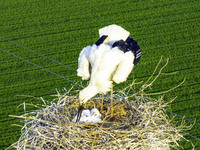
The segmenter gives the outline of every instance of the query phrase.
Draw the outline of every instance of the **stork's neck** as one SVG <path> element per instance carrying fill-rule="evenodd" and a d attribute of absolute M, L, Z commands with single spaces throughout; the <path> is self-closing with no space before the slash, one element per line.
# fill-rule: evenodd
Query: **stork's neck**
<path fill-rule="evenodd" d="M 79 97 L 81 103 L 85 103 L 90 99 L 97 94 L 98 94 L 97 87 L 96 86 L 92 86 L 90 83 L 88 86 L 81 91 L 80 90 Z"/>

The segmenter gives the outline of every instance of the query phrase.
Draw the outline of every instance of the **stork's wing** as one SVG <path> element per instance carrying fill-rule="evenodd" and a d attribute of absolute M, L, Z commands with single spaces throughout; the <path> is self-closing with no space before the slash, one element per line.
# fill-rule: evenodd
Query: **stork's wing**
<path fill-rule="evenodd" d="M 79 55 L 78 61 L 78 65 L 77 74 L 78 76 L 82 77 L 82 80 L 88 80 L 90 76 L 89 69 L 89 62 L 88 58 L 91 48 L 91 46 L 86 46 L 88 47 L 83 48 Z"/>
<path fill-rule="evenodd" d="M 113 77 L 113 82 L 114 80 L 117 84 L 118 83 L 126 81 L 128 76 L 132 70 L 134 66 L 133 62 L 134 58 L 134 54 L 130 51 L 125 53 L 124 53 L 123 57 L 116 70 Z"/>

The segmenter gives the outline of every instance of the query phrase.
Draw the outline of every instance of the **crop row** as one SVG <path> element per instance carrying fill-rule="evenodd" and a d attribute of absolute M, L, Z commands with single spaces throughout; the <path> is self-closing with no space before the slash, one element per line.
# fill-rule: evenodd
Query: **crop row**
<path fill-rule="evenodd" d="M 81 31 L 79 30 L 80 31 L 75 31 L 74 33 L 68 32 L 71 34 L 67 37 L 70 37 L 70 41 L 74 39 L 74 38 L 76 39 L 78 35 L 83 38 L 85 36 L 81 36 L 79 35 L 84 35 L 91 32 L 87 31 L 89 30 L 85 30 L 86 31 L 82 33 L 78 33 Z M 50 42 L 48 40 L 49 38 L 52 42 L 52 37 L 54 37 L 55 37 L 55 35 L 53 36 L 52 34 L 52 30 L 55 31 L 55 29 L 51 29 L 51 26 L 49 30 L 50 31 L 49 35 L 50 35 L 48 39 L 48 36 L 45 36 L 45 38 L 46 42 Z M 62 31 L 56 31 L 56 33 L 60 33 L 61 35 L 65 35 L 66 37 L 67 33 L 63 27 L 63 25 L 60 29 Z M 22 31 L 24 30 L 20 31 L 25 34 L 29 34 L 30 36 L 30 33 L 29 32 L 32 31 L 36 30 L 37 32 L 37 29 L 32 29 L 28 29 L 28 32 L 27 31 Z M 151 30 L 140 28 L 142 29 L 141 32 L 144 31 L 145 31 L 145 33 L 149 31 L 151 32 L 154 31 L 153 29 Z M 168 26 L 164 27 L 160 26 L 162 27 L 159 28 L 155 30 L 161 29 L 162 30 L 167 29 L 169 28 L 169 24 Z M 26 35 L 16 34 L 19 32 L 17 31 L 15 36 L 13 37 L 17 38 L 19 36 L 24 36 Z M 140 35 L 141 33 L 137 31 L 141 29 L 139 28 L 135 27 L 137 28 L 135 28 L 136 33 Z M 48 29 L 47 30 L 46 28 L 42 30 L 45 31 L 44 35 L 47 35 L 48 33 Z M 171 27 L 173 30 L 177 27 L 176 26 L 173 22 L 173 28 Z M 38 38 L 34 37 L 33 42 L 35 38 L 36 42 L 37 41 L 36 39 L 40 40 L 39 39 L 37 35 L 37 37 Z M 41 37 L 41 31 L 39 31 L 38 34 L 40 34 Z M 160 33 L 163 33 L 159 31 L 160 32 L 156 32 L 160 35 Z M 151 38 L 146 35 L 145 36 L 147 38 Z M 59 29 L 59 26 L 58 25 L 56 29 Z M 154 35 L 155 33 L 156 35 L 154 36 L 158 36 L 155 31 Z M 185 28 L 184 25 L 181 25 L 184 27 L 181 29 Z M 196 13 L 197 12 L 194 12 L 194 16 Z M 72 44 L 73 44 L 73 42 L 69 42 Z M 56 39 L 57 39 L 58 36 L 56 36 Z M 33 34 L 35 35 L 35 33 L 31 33 Z M 152 21 L 155 22 L 155 21 L 156 20 Z M 179 23 L 178 26 L 180 26 Z M 80 30 L 82 31 L 84 31 L 84 30 Z M 77 34 L 74 34 L 75 32 Z M 154 26 L 155 28 L 155 23 Z M 133 30 L 134 30 L 134 29 L 130 29 Z M 183 24 L 183 22 L 181 23 Z M 35 27 L 37 28 L 37 26 Z M 53 25 L 52 27 L 54 27 Z M 24 29 L 26 29 L 25 27 Z M 163 32 L 165 32 L 164 30 Z M 12 34 L 14 34 L 13 32 Z M 82 40 L 81 38 L 80 40 Z M 190 18 L 191 20 L 191 17 Z M 181 20 L 182 22 L 182 19 Z M 68 30 L 68 27 L 67 28 Z M 65 34 L 62 34 L 63 33 Z"/>
<path fill-rule="evenodd" d="M 12 85 L 11 83 L 19 84 L 19 83 L 23 85 L 23 83 L 35 81 L 35 80 L 40 82 L 41 81 L 42 81 L 44 77 L 52 79 L 56 77 L 57 78 L 59 78 L 41 69 L 36 69 L 34 66 L 34 69 L 28 70 L 18 71 L 8 74 L 1 75 L 1 80 L 7 82 L 2 82 L 3 84 L 1 85 L 7 84 L 7 88 L 9 89 L 10 88 L 9 84 Z M 162 83 L 163 87 L 167 88 L 172 85 L 170 84 L 172 83 L 177 83 L 177 81 L 180 82 L 179 80 L 181 80 L 178 78 L 182 77 L 182 80 L 186 75 L 186 77 L 188 76 L 187 80 L 191 82 L 187 82 L 189 83 L 195 83 L 199 76 L 197 72 L 193 70 L 192 69 L 190 74 L 187 69 L 187 72 L 183 70 L 177 75 L 179 76 L 173 76 L 173 77 L 170 82 L 168 82 L 169 77 L 165 79 L 166 78 L 161 78 L 161 81 L 156 83 L 159 85 L 159 83 Z M 64 71 L 62 66 L 60 66 L 56 65 L 56 66 L 47 67 L 47 69 L 49 69 L 54 72 L 59 74 L 60 75 L 67 76 L 69 79 L 71 75 L 76 77 L 76 72 L 65 68 L 64 67 Z M 144 80 L 145 78 L 143 77 L 139 76 L 142 75 L 143 74 L 138 74 L 137 71 L 142 68 L 141 66 L 141 68 L 137 68 L 137 70 L 135 74 L 140 77 L 139 80 Z M 191 74 L 195 74 L 198 75 L 194 78 L 191 78 L 190 76 Z M 155 85 L 155 89 L 161 89 L 159 87 L 157 88 Z M 129 79 L 132 80 L 132 78 L 130 75 Z M 198 71 L 198 66 L 197 69 Z M 151 73 L 150 70 L 149 72 Z M 152 68 L 153 70 L 153 67 Z"/>
<path fill-rule="evenodd" d="M 150 55 L 151 56 L 154 49 L 155 49 L 156 53 L 158 53 L 157 56 L 159 56 L 159 53 L 163 54 L 163 51 L 166 51 L 166 54 L 169 55 L 170 51 L 173 57 L 173 60 L 174 58 L 179 57 L 183 57 L 185 60 L 188 56 L 190 57 L 194 57 L 192 56 L 193 54 L 195 58 L 197 56 L 192 53 L 196 51 L 199 51 L 199 47 L 198 43 L 194 42 L 189 44 L 187 40 L 187 43 L 185 43 L 181 45 L 175 46 L 177 45 L 166 45 L 166 47 L 163 47 L 163 46 L 158 49 L 155 47 L 148 49 L 151 52 Z M 70 64 L 75 63 L 74 61 L 77 60 L 79 54 L 78 54 L 80 50 L 76 51 L 74 48 L 74 51 L 59 51 L 62 54 L 57 53 L 56 55 L 56 51 L 53 52 L 46 55 L 52 55 L 54 56 L 50 58 L 57 58 L 63 61 L 70 62 Z M 30 52 L 26 50 L 21 48 L 20 51 L 19 50 L 16 54 L 16 46 L 14 44 L 8 43 L 8 46 L 4 46 L 6 47 L 11 46 L 9 45 L 13 46 L 14 53 L 23 58 L 30 57 L 30 58 L 35 57 L 36 60 L 34 61 L 38 62 L 37 58 L 37 56 L 39 60 L 41 56 L 35 55 L 34 53 L 30 53 Z M 2 57 L 4 60 L 7 59 L 6 64 L 9 65 L 8 58 Z M 8 53 L 6 56 L 13 59 Z M 148 63 L 148 61 L 146 62 L 141 62 L 144 63 Z M 18 47 L 17 47 L 18 50 L 20 48 Z M 70 57 L 67 55 L 70 54 Z M 10 62 L 13 63 L 13 60 Z M 184 53 L 185 55 L 185 56 L 183 55 Z M 153 57 L 149 57 L 152 58 L 154 58 Z M 9 50 L 10 52 L 10 47 Z M 16 60 L 15 58 L 14 60 Z M 191 62 L 190 60 L 189 62 Z M 145 51 L 145 48 L 144 49 Z M 155 59 L 154 60 L 155 62 Z M 40 62 L 41 64 L 41 61 Z"/>
<path fill-rule="evenodd" d="M 195 68 L 198 68 L 199 66 L 198 60 L 199 56 L 197 53 L 197 55 L 191 54 L 185 55 L 187 56 L 181 55 L 179 58 L 176 54 L 177 57 L 171 57 L 169 66 L 166 68 L 168 73 L 169 72 L 180 70 Z M 35 70 L 36 67 L 24 61 L 17 58 L 16 60 L 2 62 L 2 69 L 5 71 L 1 73 L 0 76 L 5 75 L 7 75 L 19 72 L 24 72 L 28 69 L 29 70 Z M 59 72 L 63 70 L 65 70 L 68 72 L 72 71 L 71 70 L 60 65 L 56 63 L 41 57 L 42 56 L 35 56 L 31 58 L 26 59 L 45 68 L 55 68 L 53 71 Z M 150 62 L 149 60 L 146 62 L 145 63 L 142 57 L 141 63 L 136 66 L 138 69 L 138 65 L 139 66 L 141 70 L 145 71 L 145 75 L 144 72 L 140 72 L 139 76 L 137 77 L 148 77 L 156 65 L 158 61 L 158 59 Z M 73 54 L 72 57 L 66 57 L 62 55 L 56 55 L 56 58 L 62 58 L 62 62 L 64 60 L 69 63 L 63 63 L 75 69 L 77 68 L 77 58 L 75 59 L 73 59 Z M 184 63 L 180 66 L 178 66 L 179 63 L 185 61 L 185 65 Z M 147 67 L 145 66 L 149 66 L 148 67 L 146 70 L 142 70 Z M 77 57 L 75 54 L 74 57 Z M 189 60 L 193 60 L 194 61 L 189 61 Z"/>
<path fill-rule="evenodd" d="M 49 28 L 50 27 L 45 27 L 45 25 L 41 26 L 46 29 L 44 30 L 47 31 L 45 30 L 49 31 L 48 30 L 52 31 L 53 30 L 57 32 L 59 32 L 59 30 L 61 30 L 61 32 L 66 31 L 67 31 L 71 28 L 69 28 L 70 24 L 73 24 L 73 27 L 72 27 L 74 30 L 74 25 L 77 24 L 79 26 L 77 21 L 76 19 L 76 21 L 77 23 L 72 22 L 67 23 L 64 27 L 63 24 L 64 26 L 64 22 L 60 22 L 62 26 L 61 27 L 60 29 L 59 26 L 57 23 L 56 27 L 58 28 L 52 29 L 51 27 Z M 176 13 L 177 18 L 174 19 L 174 21 L 177 21 L 178 18 L 181 18 L 181 21 L 184 16 L 184 20 L 191 19 L 191 17 L 193 17 L 198 16 L 196 12 L 192 13 L 192 14 L 185 10 L 183 10 L 182 14 L 178 15 Z M 23 31 L 24 33 L 23 29 L 28 30 L 25 32 L 30 31 L 32 30 L 28 27 L 28 29 L 23 27 L 20 31 Z M 156 18 L 156 22 L 160 21 L 158 22 L 164 22 L 160 20 L 162 20 L 162 18 L 159 17 L 161 16 L 158 16 L 159 20 L 157 19 Z M 155 18 L 151 19 L 154 24 L 151 25 L 155 26 L 155 19 L 153 19 Z M 148 27 L 150 22 L 144 18 L 148 24 Z M 32 18 L 30 19 L 34 21 L 34 18 L 30 17 L 26 17 L 28 18 Z M 163 18 L 164 19 L 163 20 L 167 20 L 168 22 L 170 21 L 166 18 Z M 87 24 L 90 26 L 87 28 L 91 28 L 91 25 Z M 187 13 L 190 14 L 187 18 Z M 17 30 L 16 29 L 16 33 L 20 32 Z M 141 27 L 141 26 L 140 22 L 138 25 Z M 7 26 L 3 28 L 6 29 L 6 27 L 10 27 L 8 26 Z M 140 29 L 137 26 L 135 27 L 138 29 Z M 38 28 L 38 24 L 37 26 L 34 27 L 37 28 Z M 131 17 L 132 15 L 135 19 L 135 17 L 131 14 Z M 170 18 L 172 17 L 168 16 L 166 16 Z M 33 22 L 27 21 L 28 22 L 32 23 Z M 144 22 L 142 19 L 141 22 Z M 8 30 L 12 30 L 14 29 L 10 29 Z M 37 29 L 33 29 L 36 30 L 37 32 Z M 123 20 L 123 19 L 124 18 L 120 19 Z M 15 25 L 14 25 L 15 27 L 17 26 Z M 77 28 L 76 25 L 75 28 Z M 17 27 L 18 29 L 20 28 L 18 27 Z M 77 29 L 81 30 L 79 28 Z M 12 34 L 14 34 L 13 31 Z M 144 26 L 143 24 L 142 27 Z M 120 16 L 122 16 L 121 14 Z M 137 21 L 136 23 L 138 23 Z M 166 23 L 165 21 L 164 23 Z M 53 25 L 52 27 L 54 27 Z M 145 15 L 146 17 L 146 14 Z"/>
<path fill-rule="evenodd" d="M 164 46 L 163 48 L 163 44 L 165 43 L 161 43 L 162 45 L 162 47 L 158 49 L 157 47 L 158 45 L 155 41 L 155 38 L 152 38 L 154 41 L 148 40 L 148 39 L 141 41 L 142 45 L 144 42 L 144 41 L 148 41 L 149 42 L 144 44 L 146 45 L 151 44 L 151 48 L 149 49 L 156 49 L 157 52 L 162 51 L 164 50 L 161 50 L 165 48 Z M 177 49 L 177 46 L 175 46 L 183 41 L 180 40 L 180 38 L 176 44 L 172 43 L 174 44 L 166 44 L 166 49 L 168 45 L 168 47 L 170 46 L 174 48 L 170 48 L 174 50 L 175 51 L 172 51 L 177 53 L 177 55 L 178 55 L 177 50 L 180 49 L 180 45 Z M 70 51 L 75 51 L 76 59 L 78 54 L 78 52 L 81 50 L 77 51 L 75 44 L 71 44 L 73 45 L 69 46 L 73 48 L 69 50 L 69 47 L 66 47 L 66 52 L 72 54 L 74 54 Z M 26 50 L 22 50 L 22 52 L 18 54 L 20 54 L 20 56 L 23 56 L 25 52 L 26 54 L 27 52 Z M 53 48 L 48 50 L 54 50 L 54 54 L 55 52 L 56 47 L 57 49 L 61 48 L 58 46 L 59 47 L 53 46 L 55 47 L 51 47 Z M 189 37 L 191 37 L 191 33 L 190 35 L 189 33 L 188 38 L 189 40 L 184 42 L 186 42 L 186 44 L 189 44 L 190 41 Z M 195 47 L 193 47 L 191 46 L 194 46 L 190 44 L 191 45 L 187 45 L 190 46 L 190 49 L 194 50 Z M 194 39 L 195 35 L 198 39 L 198 34 L 194 35 L 192 35 Z M 197 48 L 199 49 L 197 44 L 195 43 L 193 44 L 197 46 L 196 47 Z M 62 47 L 64 50 L 64 46 L 62 46 Z M 144 50 L 145 48 L 147 46 L 144 46 Z M 26 42 L 30 43 L 29 41 Z M 7 48 L 6 44 L 5 47 Z M 186 39 L 186 37 L 183 38 Z M 165 44 L 167 42 L 166 40 Z M 15 49 L 15 48 L 16 47 L 12 48 Z M 184 46 L 183 50 L 185 48 Z M 33 55 L 32 53 L 31 57 Z M 20 41 L 19 43 L 21 44 Z M 40 43 L 43 44 L 45 43 Z M 50 44 L 49 47 L 51 46 Z M 151 43 L 149 43 L 150 41 Z M 42 49 L 41 47 L 40 49 Z M 183 51 L 184 53 L 184 50 Z"/>
<path fill-rule="evenodd" d="M 88 33 L 80 34 L 82 33 L 68 35 L 65 32 L 65 35 L 63 34 L 52 35 L 52 33 L 49 33 L 49 35 L 45 33 L 44 35 L 41 34 L 40 36 L 36 37 L 29 38 L 17 41 L 16 42 L 20 44 L 26 46 L 28 43 L 29 47 L 33 45 L 35 44 L 33 43 L 37 43 L 40 44 L 36 47 L 39 47 L 41 43 L 43 46 L 44 47 L 48 47 L 50 51 L 51 50 L 59 49 L 60 47 L 60 42 L 63 41 L 63 37 L 67 37 L 66 38 L 65 40 L 68 45 L 66 47 L 67 50 L 74 49 L 76 49 L 78 45 L 80 49 L 81 46 L 79 45 L 83 45 L 82 41 L 84 41 L 85 35 Z M 191 39 L 192 41 L 191 37 L 192 35 L 193 39 L 199 39 L 198 37 L 199 33 L 194 31 L 196 27 L 195 27 L 192 32 L 189 30 L 188 31 L 186 26 L 181 27 L 186 29 L 183 29 L 176 31 L 171 30 L 170 32 L 155 32 L 152 37 L 152 34 L 149 35 L 151 36 L 146 35 L 139 37 L 142 39 L 137 39 L 139 42 L 146 45 L 151 44 L 152 47 L 157 47 L 159 41 L 159 45 L 161 44 L 165 44 L 165 43 L 169 44 L 173 41 L 177 42 L 177 44 L 183 42 L 189 42 Z M 95 40 L 98 37 L 91 36 L 86 35 L 88 36 L 85 37 L 91 40 L 91 38 Z M 167 35 L 167 39 L 166 36 L 164 39 L 163 35 Z M 190 24 L 188 24 L 188 27 L 192 25 Z M 96 36 L 97 36 L 97 32 L 96 31 Z M 164 28 L 166 27 L 162 27 L 160 28 Z M 148 30 L 143 30 L 146 31 Z M 140 32 L 139 35 L 141 34 Z M 53 39 L 55 38 L 56 40 Z M 62 43 L 61 46 L 62 48 Z M 162 39 L 162 43 L 161 41 Z"/>
<path fill-rule="evenodd" d="M 9 81 L 9 78 L 11 78 L 7 75 L 16 75 L 12 78 L 16 83 L 21 82 L 24 80 L 26 83 L 26 79 L 30 80 L 28 81 L 36 79 L 37 80 L 41 80 L 39 79 L 44 77 L 42 76 L 48 76 L 48 73 L 50 76 L 50 73 L 44 71 L 39 69 L 38 72 L 34 66 L 33 71 L 28 67 L 31 67 L 32 66 L 27 66 L 27 68 L 29 68 L 30 71 L 29 71 L 24 68 L 23 67 L 23 62 L 20 63 L 16 65 L 12 67 L 14 68 L 12 69 L 17 68 L 17 69 L 17 70 L 12 73 L 13 72 L 4 73 L 4 75 L 1 75 L 2 80 Z M 75 75 L 76 74 L 74 71 L 64 68 L 61 66 L 56 65 L 52 66 L 52 65 L 50 66 L 46 66 L 47 69 L 51 68 L 52 71 L 65 76 L 70 76 L 71 73 Z M 141 80 L 145 77 L 141 75 L 145 73 L 144 72 L 140 72 L 138 75 L 137 71 L 145 67 L 142 63 L 136 72 L 137 73 L 136 74 L 139 78 Z M 200 64 L 196 63 L 193 64 L 191 62 L 191 66 L 188 65 L 184 66 L 185 69 L 193 67 L 194 68 L 196 64 L 196 68 L 200 67 L 198 65 Z M 149 71 L 149 74 L 153 72 L 150 70 L 154 69 L 154 66 L 150 66 L 148 72 L 145 70 L 146 77 L 148 77 L 148 73 Z M 189 78 L 187 79 L 191 81 L 190 82 L 190 84 L 192 80 L 198 78 L 198 72 L 192 72 L 193 74 L 197 74 L 196 78 L 191 79 Z M 176 80 L 181 77 L 180 76 L 178 76 L 173 80 Z M 176 66 L 179 62 L 176 63 L 171 66 Z M 198 60 L 198 55 L 194 57 L 196 57 L 196 60 Z M 21 65 L 22 67 L 22 71 L 20 71 L 21 69 L 19 69 Z M 193 56 L 193 63 L 194 61 L 195 60 Z M 178 68 L 178 70 L 181 70 L 181 68 Z M 26 76 L 29 74 L 30 74 L 30 76 Z M 187 69 L 187 73 L 189 73 L 188 71 Z M 184 75 L 188 75 L 186 74 L 184 73 Z M 180 75 L 184 77 L 183 78 L 185 77 L 182 75 Z M 22 81 L 20 79 L 21 77 Z M 179 58 L 178 60 L 180 60 Z M 166 81 L 168 81 L 167 79 Z M 163 81 L 162 83 L 164 83 Z M 183 70 L 183 67 L 182 68 Z M 173 69 L 174 71 L 174 68 Z M 26 72 L 27 71 L 29 72 Z"/>
<path fill-rule="evenodd" d="M 15 5 L 14 4 L 14 8 L 10 7 L 10 9 L 6 9 L 6 11 L 9 15 L 9 11 L 14 15 L 10 16 L 10 17 L 14 17 L 11 19 L 18 18 L 20 19 L 18 20 L 22 20 L 27 17 L 25 16 L 27 15 L 33 18 L 37 19 L 36 16 L 42 16 L 40 17 L 48 16 L 53 13 L 57 20 L 62 19 L 66 16 L 70 14 L 70 17 L 74 17 L 72 16 L 79 17 L 79 18 L 73 18 L 76 19 L 80 19 L 80 15 L 81 16 L 83 16 L 85 18 L 89 18 L 93 15 L 95 15 L 96 14 L 91 12 L 93 8 L 93 12 L 95 3 L 90 3 L 89 8 L 83 11 L 85 12 L 84 14 L 79 11 L 74 11 L 74 7 L 77 7 L 75 3 L 73 2 L 70 7 L 70 5 L 66 8 L 67 7 L 62 7 L 58 9 L 50 9 L 52 7 L 49 7 L 49 9 L 44 9 L 43 11 L 40 11 L 41 8 L 36 5 L 34 7 L 34 2 L 32 5 L 33 9 L 29 8 L 29 13 L 27 13 L 27 9 L 20 9 Z M 166 7 L 168 11 L 168 9 L 174 9 L 173 7 L 169 7 L 168 3 L 169 4 L 174 5 L 172 4 L 177 2 L 157 3 L 149 3 L 150 5 L 145 1 L 143 4 L 136 6 L 139 8 L 135 10 L 134 7 L 130 7 L 129 10 L 134 10 L 137 15 L 139 10 L 141 14 L 141 10 L 145 10 L 145 12 L 149 12 L 148 11 L 152 12 L 152 8 L 153 9 L 160 12 L 166 9 L 162 9 Z M 111 5 L 106 5 L 105 4 L 105 2 L 102 3 L 99 3 L 99 5 L 104 5 L 104 7 L 105 9 L 105 6 L 108 7 L 107 9 L 108 10 L 103 12 L 101 11 L 103 7 L 95 7 L 96 9 L 100 9 L 99 11 L 101 14 L 104 13 L 110 15 L 109 13 L 115 13 L 119 11 L 119 8 L 115 9 L 111 9 Z M 114 6 L 112 3 L 112 8 L 116 6 L 119 7 L 122 12 L 125 11 L 127 11 L 127 5 L 126 7 L 122 7 L 120 6 L 124 4 L 119 5 L 115 5 L 118 3 L 114 3 Z M 184 4 L 187 2 L 182 2 L 181 4 L 180 2 L 176 4 L 176 7 L 181 7 L 179 8 L 185 7 L 189 8 L 188 7 L 188 6 Z M 198 7 L 195 2 L 189 4 L 189 6 Z M 64 11 L 65 13 L 61 17 L 60 13 L 57 12 L 59 11 Z M 78 8 L 85 7 L 84 4 L 80 6 Z M 18 15 L 20 11 L 21 16 L 18 16 Z M 9 6 L 13 6 L 12 2 Z M 68 13 L 70 12 L 73 11 L 73 13 L 72 14 Z M 98 14 L 98 10 L 94 11 L 97 12 Z M 34 14 L 32 10 L 36 11 L 34 12 Z M 13 10 L 15 13 L 13 14 Z M 68 3 L 66 2 L 65 1 L 66 4 L 65 5 Z M 126 2 L 125 4 L 123 5 L 126 5 Z M 187 3 L 188 5 L 188 0 Z M 46 18 L 49 19 L 51 18 Z M 90 8 L 91 6 L 91 10 Z M 88 17 L 87 15 L 88 13 Z"/>
<path fill-rule="evenodd" d="M 22 71 L 17 70 L 14 72 L 13 73 L 17 75 L 16 76 L 15 75 L 16 80 L 14 79 L 16 82 L 20 77 L 24 80 L 26 76 L 26 74 L 31 74 L 29 80 L 31 80 L 31 77 L 36 79 L 38 79 L 36 78 L 41 76 L 36 74 L 43 74 L 45 76 L 49 73 L 45 72 L 42 71 L 44 70 L 42 70 L 30 72 L 26 72 L 25 68 L 24 70 L 23 68 Z M 59 74 L 63 72 L 65 76 L 71 74 L 72 72 L 75 76 L 75 72 L 70 70 L 67 70 L 66 69 L 65 67 L 64 70 L 63 70 L 62 66 L 59 66 L 55 65 L 57 66 L 52 66 L 46 67 L 48 68 L 46 69 L 51 68 L 52 71 L 59 72 Z M 7 77 L 8 74 L 12 75 L 12 72 L 11 73 L 5 74 L 0 78 L 5 79 L 5 81 L 8 81 L 9 77 L 9 76 Z M 198 72 L 192 71 L 194 72 L 191 72 L 195 75 L 196 74 L 197 76 L 196 77 L 192 79 L 188 78 L 189 81 L 190 79 L 190 84 L 193 79 L 195 79 L 195 81 L 198 77 Z M 194 69 L 195 65 L 195 62 L 193 65 L 191 62 L 191 66 L 186 65 L 185 67 L 186 69 L 189 68 L 193 67 L 193 71 Z M 137 72 L 136 75 L 140 77 L 141 81 L 142 80 L 141 76 L 143 73 L 143 72 L 139 74 Z M 150 69 L 151 70 L 155 68 L 152 67 L 150 67 L 149 73 L 151 73 Z M 143 68 L 144 66 L 141 64 L 139 69 Z M 175 79 L 177 80 L 180 76 L 177 76 Z M 198 71 L 198 63 L 196 63 L 197 66 L 197 71 Z M 15 66 L 14 68 L 19 68 L 19 66 Z M 197 56 L 196 55 L 198 61 L 198 54 Z M 179 68 L 177 69 L 181 70 L 181 68 Z M 147 70 L 145 71 L 146 73 L 147 75 Z M 20 75 L 18 77 L 17 73 L 18 74 Z M 187 73 L 189 73 L 188 71 L 187 69 Z M 184 75 L 188 75 L 186 74 L 184 73 Z M 38 72 L 42 72 L 43 73 L 40 73 Z M 194 57 L 193 60 L 195 60 Z M 184 77 L 185 76 L 181 75 L 182 76 Z M 67 71 L 63 71 L 65 70 Z"/>

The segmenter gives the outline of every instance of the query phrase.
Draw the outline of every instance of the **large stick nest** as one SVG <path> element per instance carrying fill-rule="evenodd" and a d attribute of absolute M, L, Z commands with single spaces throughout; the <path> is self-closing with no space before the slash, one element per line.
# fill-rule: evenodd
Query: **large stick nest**
<path fill-rule="evenodd" d="M 62 97 L 57 102 L 36 111 L 35 115 L 26 114 L 22 116 L 25 118 L 25 125 L 23 129 L 23 132 L 18 142 L 12 145 L 18 149 L 56 149 L 127 149 L 146 149 L 150 150 L 161 149 L 170 149 L 171 147 L 178 146 L 177 141 L 181 140 L 183 136 L 180 131 L 185 128 L 183 125 L 178 127 L 173 126 L 173 125 L 167 114 L 163 108 L 166 106 L 161 99 L 154 102 L 145 102 L 142 100 L 131 101 L 115 96 L 114 111 L 115 120 L 110 122 L 110 105 L 108 97 L 104 99 L 104 110 L 102 118 L 104 123 L 96 123 L 92 124 L 86 123 L 73 123 L 72 120 L 77 112 L 78 105 L 78 101 L 77 97 L 67 96 Z M 98 97 L 87 103 L 86 108 L 98 108 L 102 97 Z"/>
<path fill-rule="evenodd" d="M 131 96 L 127 96 L 121 91 L 114 94 L 114 120 L 110 122 L 110 97 L 108 96 L 104 97 L 104 110 L 102 113 L 102 123 L 73 123 L 72 120 L 76 114 L 79 104 L 77 96 L 69 96 L 72 95 L 77 95 L 70 91 L 67 92 L 62 95 L 58 92 L 58 98 L 47 105 L 43 99 L 45 105 L 33 113 L 25 114 L 17 117 L 25 119 L 25 123 L 22 129 L 22 134 L 19 140 L 11 146 L 20 149 L 51 149 L 55 150 L 60 149 L 116 149 L 152 150 L 159 149 L 167 150 L 173 147 L 179 147 L 178 141 L 185 139 L 182 134 L 181 130 L 189 130 L 190 126 L 185 126 L 184 121 L 179 125 L 174 124 L 173 118 L 168 117 L 165 107 L 170 103 L 164 103 L 163 97 L 161 97 L 156 100 L 152 100 L 146 97 L 142 94 L 144 89 L 155 81 L 154 79 L 150 84 L 144 84 L 140 96 L 133 95 Z M 84 106 L 89 109 L 94 108 L 100 109 L 101 97 L 95 97 Z"/>

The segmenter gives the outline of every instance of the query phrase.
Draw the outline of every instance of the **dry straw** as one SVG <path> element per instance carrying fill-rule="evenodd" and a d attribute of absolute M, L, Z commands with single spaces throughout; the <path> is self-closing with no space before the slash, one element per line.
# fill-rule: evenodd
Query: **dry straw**
<path fill-rule="evenodd" d="M 157 75 L 155 74 L 161 61 L 158 64 L 151 77 L 143 85 L 138 92 L 132 95 L 127 95 L 125 91 L 129 91 L 134 88 L 135 84 L 136 84 L 134 79 L 133 83 L 122 91 L 115 92 L 114 97 L 114 112 L 115 120 L 110 122 L 110 100 L 109 96 L 104 97 L 104 109 L 102 117 L 103 121 L 102 123 L 73 123 L 72 120 L 76 114 L 79 103 L 77 96 L 71 96 L 78 94 L 74 94 L 71 89 L 64 94 L 63 95 L 58 92 L 58 96 L 48 106 L 43 99 L 44 107 L 32 113 L 27 114 L 26 112 L 20 116 L 11 116 L 13 117 L 24 118 L 25 122 L 22 128 L 22 134 L 18 141 L 10 146 L 9 148 L 15 148 L 19 150 L 24 149 L 51 149 L 55 150 L 60 149 L 92 149 L 96 150 L 101 149 L 119 149 L 150 150 L 154 150 L 158 149 L 167 150 L 173 147 L 179 147 L 178 141 L 184 140 L 189 141 L 183 137 L 181 131 L 191 129 L 191 126 L 186 126 L 184 120 L 178 125 L 174 123 L 173 118 L 168 116 L 164 108 L 166 108 L 175 98 L 166 103 L 164 101 L 162 96 L 157 99 L 148 98 L 150 94 L 145 94 L 145 89 L 150 87 L 162 73 L 162 70 L 167 66 L 168 58 L 166 64 L 162 67 Z M 95 107 L 99 109 L 100 107 L 101 97 L 95 97 L 84 106 L 90 109 Z M 160 94 L 168 92 L 174 88 L 161 93 Z M 183 82 L 177 86 L 178 88 Z M 160 93 L 154 93 L 153 95 L 158 94 Z M 24 108 L 25 110 L 25 103 Z"/>

